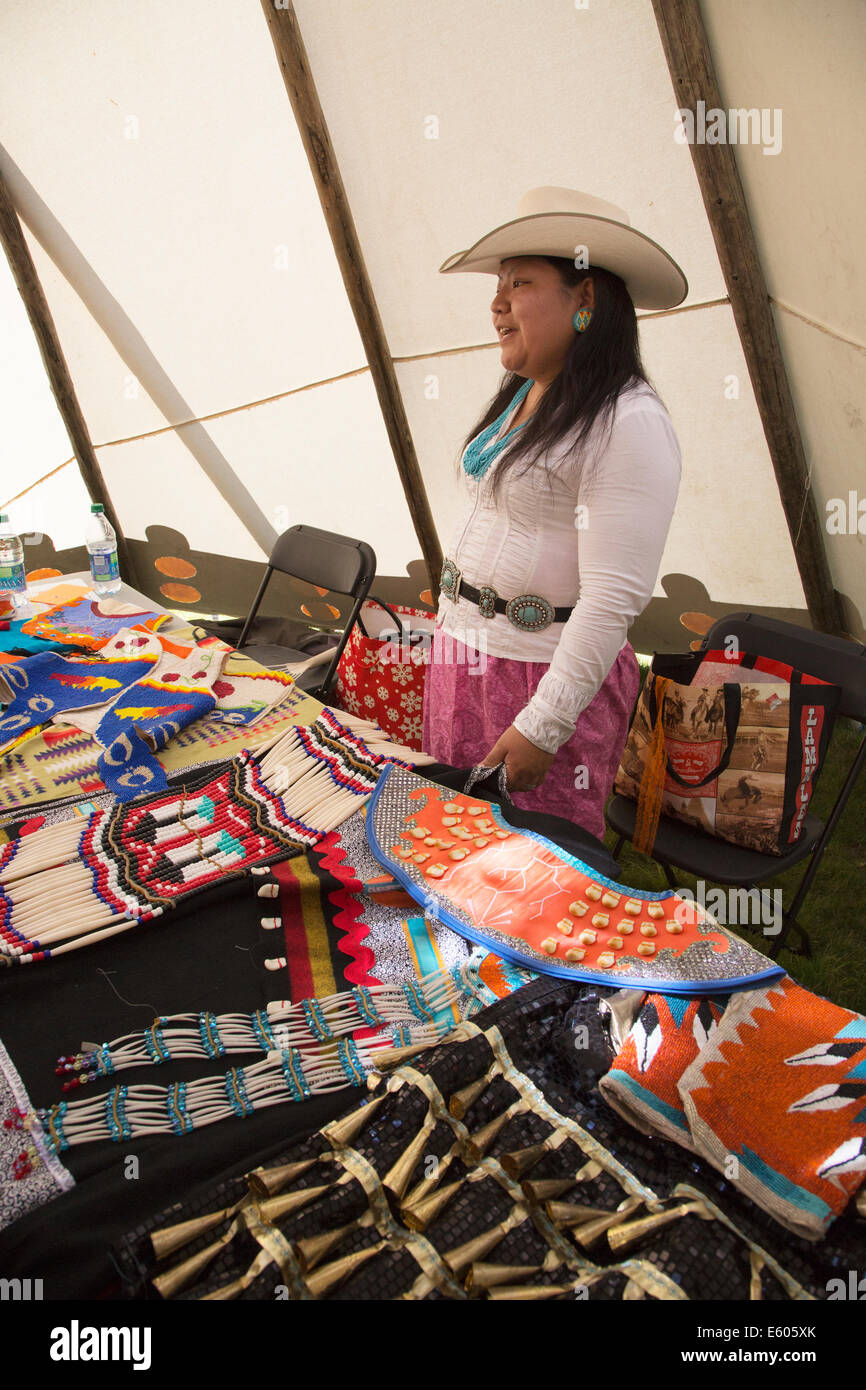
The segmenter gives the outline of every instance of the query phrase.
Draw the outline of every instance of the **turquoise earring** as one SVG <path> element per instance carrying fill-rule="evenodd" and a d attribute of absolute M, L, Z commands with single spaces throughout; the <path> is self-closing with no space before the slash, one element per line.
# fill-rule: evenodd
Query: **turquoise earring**
<path fill-rule="evenodd" d="M 592 310 L 588 309 L 583 309 L 576 312 L 572 320 L 573 326 L 578 333 L 582 333 L 588 328 L 592 314 Z"/>

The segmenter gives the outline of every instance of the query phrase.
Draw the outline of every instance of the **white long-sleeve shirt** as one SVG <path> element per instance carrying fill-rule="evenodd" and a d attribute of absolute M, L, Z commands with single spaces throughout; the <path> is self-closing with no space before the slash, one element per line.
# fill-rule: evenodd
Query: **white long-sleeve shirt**
<path fill-rule="evenodd" d="M 453 638 L 491 656 L 550 664 L 533 697 L 513 722 L 518 731 L 543 751 L 554 752 L 573 735 L 577 718 L 599 690 L 627 638 L 628 629 L 652 596 L 677 496 L 681 472 L 680 448 L 670 419 L 658 396 L 640 381 L 620 394 L 610 434 L 596 426 L 582 449 L 576 451 L 572 435 L 561 441 L 546 459 L 555 469 L 547 479 L 541 464 L 507 476 L 498 498 L 492 498 L 492 480 L 508 451 L 495 460 L 480 479 L 460 473 L 467 503 L 447 553 L 471 586 L 491 585 L 503 599 L 534 593 L 556 607 L 574 606 L 568 622 L 552 624 L 542 632 L 521 632 L 502 613 L 486 620 L 469 600 L 440 598 L 438 622 Z M 501 428 L 507 432 L 518 405 Z"/>

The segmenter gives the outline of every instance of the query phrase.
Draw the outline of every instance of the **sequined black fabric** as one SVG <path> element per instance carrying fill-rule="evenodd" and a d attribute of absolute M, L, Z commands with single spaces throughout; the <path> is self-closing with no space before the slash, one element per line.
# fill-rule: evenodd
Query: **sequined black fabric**
<path fill-rule="evenodd" d="M 604 990 L 541 978 L 478 1015 L 467 1036 L 411 1058 L 365 1100 L 362 1106 L 268 1164 L 316 1160 L 275 1199 L 323 1187 L 313 1199 L 281 1216 L 252 1196 L 244 1179 L 213 1186 L 130 1232 L 115 1254 L 129 1297 L 158 1298 L 154 1282 L 212 1247 L 212 1256 L 162 1294 L 188 1300 L 207 1298 L 447 1299 L 484 1298 L 613 1300 L 639 1298 L 722 1300 L 826 1298 L 827 1281 L 865 1261 L 866 1225 L 852 1205 L 819 1245 L 796 1238 L 730 1186 L 716 1171 L 674 1145 L 645 1137 L 606 1106 L 595 1084 L 611 1052 L 598 1006 Z M 240 1203 L 242 1207 L 159 1262 L 154 1258 L 151 1233 Z M 333 1136 L 357 1120 L 358 1130 L 342 1145 Z M 237 1227 L 219 1248 L 213 1248 L 235 1221 Z"/>

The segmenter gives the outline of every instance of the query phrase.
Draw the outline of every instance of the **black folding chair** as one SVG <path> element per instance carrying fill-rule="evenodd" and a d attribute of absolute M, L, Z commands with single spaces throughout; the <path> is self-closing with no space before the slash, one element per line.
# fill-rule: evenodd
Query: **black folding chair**
<path fill-rule="evenodd" d="M 270 580 L 275 570 L 353 599 L 353 607 L 340 635 L 315 633 L 310 635 L 327 644 L 321 661 L 300 672 L 296 680 L 300 688 L 322 700 L 328 697 L 335 679 L 338 662 L 375 576 L 376 558 L 374 551 L 366 542 L 305 525 L 296 525 L 282 534 L 275 543 L 260 585 L 237 641 L 238 650 L 264 666 L 282 667 L 308 661 L 310 657 L 310 641 L 295 647 L 270 644 L 247 644 L 247 639 Z"/>
<path fill-rule="evenodd" d="M 782 911 L 782 928 L 768 952 L 773 956 L 794 932 L 800 944 L 787 948 L 804 955 L 812 953 L 808 933 L 797 921 L 797 915 L 817 871 L 828 844 L 866 760 L 866 728 L 826 824 L 814 815 L 806 814 L 798 841 L 785 855 L 767 855 L 717 839 L 705 831 L 661 815 L 651 857 L 662 865 L 671 888 L 678 887 L 672 866 L 716 883 L 749 887 L 780 874 L 811 856 L 790 907 Z M 743 652 L 782 661 L 801 671 L 839 686 L 842 692 L 837 714 L 866 725 L 866 645 L 747 612 L 737 612 L 721 618 L 707 633 L 700 650 L 724 649 L 726 641 L 734 638 Z M 625 841 L 633 841 L 636 821 L 636 802 L 617 793 L 609 801 L 604 815 L 618 837 L 612 854 L 617 858 Z"/>

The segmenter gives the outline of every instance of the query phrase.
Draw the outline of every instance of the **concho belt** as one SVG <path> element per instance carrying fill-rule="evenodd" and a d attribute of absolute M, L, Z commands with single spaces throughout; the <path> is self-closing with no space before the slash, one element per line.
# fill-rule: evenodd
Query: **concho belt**
<path fill-rule="evenodd" d="M 465 582 L 461 572 L 453 560 L 445 559 L 440 578 L 440 591 L 453 602 L 462 597 L 477 605 L 483 618 L 492 618 L 496 613 L 503 614 L 517 628 L 524 631 L 542 631 L 552 624 L 566 622 L 573 610 L 572 606 L 555 608 L 543 597 L 531 594 L 523 594 L 508 600 L 501 598 L 491 586 L 474 587 Z"/>

